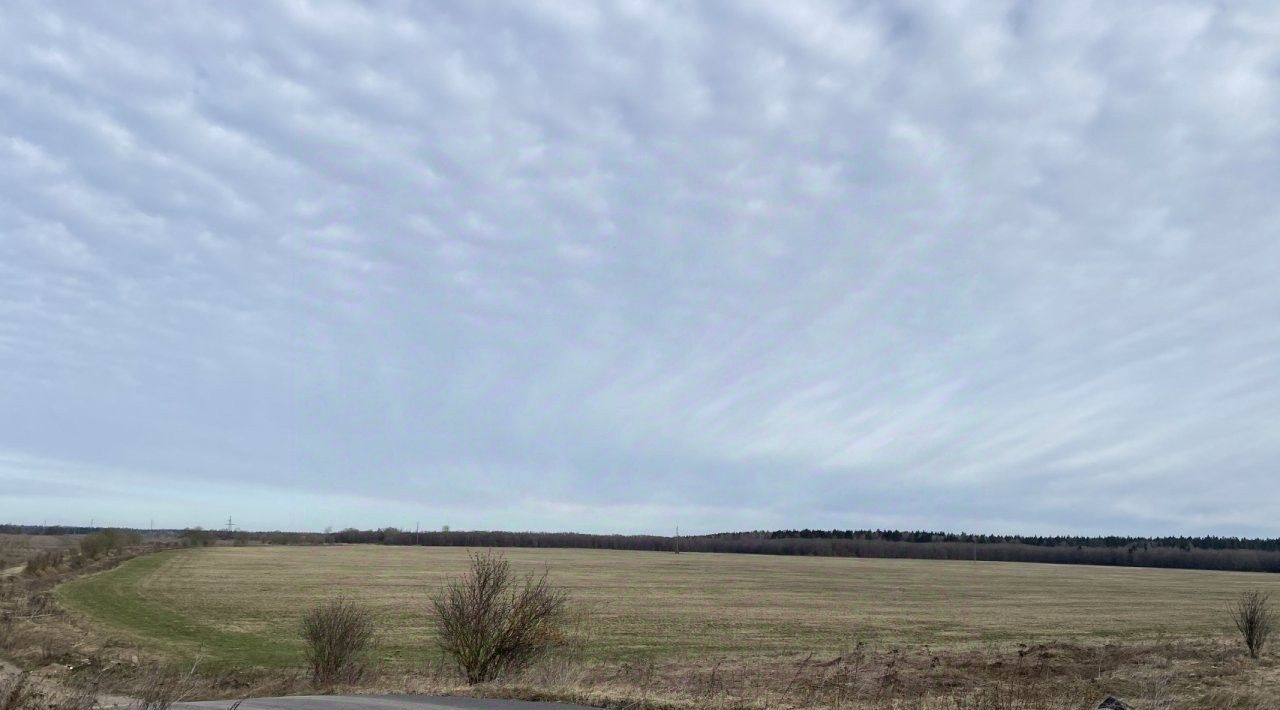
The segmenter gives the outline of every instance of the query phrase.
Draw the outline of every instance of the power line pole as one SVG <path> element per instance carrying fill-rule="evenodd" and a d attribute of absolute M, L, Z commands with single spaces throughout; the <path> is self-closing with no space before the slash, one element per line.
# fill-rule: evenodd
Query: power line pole
<path fill-rule="evenodd" d="M 675 553 L 676 555 L 680 554 L 680 537 L 679 528 L 677 524 L 676 528 L 675 541 Z"/>

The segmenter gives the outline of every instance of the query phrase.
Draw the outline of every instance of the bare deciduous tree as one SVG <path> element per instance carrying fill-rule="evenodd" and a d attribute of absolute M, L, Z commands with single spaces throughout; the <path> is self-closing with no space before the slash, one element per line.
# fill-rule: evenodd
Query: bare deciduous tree
<path fill-rule="evenodd" d="M 1231 608 L 1234 623 L 1241 634 L 1251 658 L 1259 658 L 1274 627 L 1275 614 L 1271 609 L 1269 603 L 1270 594 L 1259 590 L 1242 593 Z"/>
<path fill-rule="evenodd" d="M 356 683 L 365 673 L 364 660 L 374 641 L 374 623 L 372 613 L 366 608 L 351 600 L 340 597 L 311 608 L 303 617 L 302 632 L 306 647 L 305 655 L 312 672 L 312 681 L 319 685 L 330 685 L 336 683 Z"/>
<path fill-rule="evenodd" d="M 564 642 L 563 630 L 567 620 L 567 593 L 551 586 L 546 571 L 540 576 L 529 575 L 521 580 L 513 575 L 509 563 L 502 554 L 489 551 L 472 555 L 470 569 L 465 575 L 448 583 L 432 601 L 440 648 L 454 660 L 471 684 L 493 680 L 508 672 L 519 670 Z"/>

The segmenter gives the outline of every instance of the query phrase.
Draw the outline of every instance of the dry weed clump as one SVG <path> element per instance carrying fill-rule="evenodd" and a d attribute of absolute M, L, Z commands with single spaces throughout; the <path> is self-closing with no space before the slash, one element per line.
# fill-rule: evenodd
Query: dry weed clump
<path fill-rule="evenodd" d="M 52 570 L 56 570 L 63 562 L 65 555 L 62 550 L 48 550 L 38 552 L 28 559 L 24 567 L 24 573 L 31 576 L 39 575 Z"/>
<path fill-rule="evenodd" d="M 175 666 L 162 664 L 143 669 L 140 675 L 140 682 L 138 686 L 137 701 L 133 707 L 137 710 L 167 710 L 174 704 L 190 698 L 199 685 L 195 677 L 196 667 L 192 666 L 187 672 Z"/>
<path fill-rule="evenodd" d="M 1277 699 L 1274 689 L 1232 688 L 1218 688 L 1207 692 L 1191 704 L 1174 706 L 1180 708 L 1185 707 L 1197 710 L 1274 710 L 1277 706 Z"/>
<path fill-rule="evenodd" d="M 38 684 L 29 673 L 20 673 L 0 682 L 0 710 L 94 710 L 99 707 L 96 696 L 91 690 L 56 690 Z"/>
<path fill-rule="evenodd" d="M 13 677 L 0 686 L 0 710 L 26 710 L 35 708 L 40 698 L 38 692 L 30 680 L 30 676 L 24 673 Z"/>
<path fill-rule="evenodd" d="M 1194 702 L 1204 689 L 1192 678 L 1213 672 L 1215 681 L 1237 688 L 1256 668 L 1249 664 L 1231 665 L 1228 648 L 1178 642 L 1096 645 L 1051 644 L 940 650 L 917 648 L 873 648 L 861 645 L 837 657 L 800 656 L 789 659 L 727 659 L 703 661 L 646 661 L 618 664 L 542 664 L 469 691 L 487 696 L 572 702 L 595 706 L 644 709 L 717 710 L 757 708 L 821 710 L 864 710 L 888 708 L 914 710 L 1093 710 L 1108 694 L 1123 698 L 1142 710 L 1226 710 L 1230 707 Z"/>
<path fill-rule="evenodd" d="M 86 667 L 73 673 L 68 680 L 93 684 L 100 689 L 132 699 L 131 710 L 145 705 L 153 710 L 193 699 L 230 699 L 303 695 L 315 692 L 309 676 L 299 668 L 285 670 L 279 669 L 222 667 L 218 668 L 177 666 L 163 660 L 130 661 L 128 656 L 121 657 L 119 648 L 104 650 Z"/>

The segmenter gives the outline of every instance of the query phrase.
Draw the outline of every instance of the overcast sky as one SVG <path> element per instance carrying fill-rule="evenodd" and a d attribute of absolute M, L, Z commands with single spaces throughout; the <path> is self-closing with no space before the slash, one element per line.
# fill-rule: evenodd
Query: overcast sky
<path fill-rule="evenodd" d="M 4 3 L 0 8 L 0 518 L 16 522 L 171 526 L 237 524 L 254 529 L 386 526 L 657 532 L 788 527 L 895 527 L 983 531 L 1280 534 L 1280 3 L 1096 3 L 509 2 L 433 3 Z"/>

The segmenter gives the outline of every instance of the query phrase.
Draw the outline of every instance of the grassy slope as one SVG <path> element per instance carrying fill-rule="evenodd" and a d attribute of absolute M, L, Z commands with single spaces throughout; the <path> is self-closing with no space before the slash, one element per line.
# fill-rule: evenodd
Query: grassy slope
<path fill-rule="evenodd" d="M 506 552 L 519 571 L 537 571 L 548 565 L 556 582 L 567 586 L 593 621 L 585 628 L 588 654 L 601 659 L 725 657 L 843 651 L 857 643 L 954 645 L 1047 640 L 1136 639 L 1223 635 L 1229 629 L 1223 608 L 1242 588 L 1263 587 L 1280 592 L 1280 577 L 1257 574 L 993 563 L 844 559 L 598 551 L 513 549 Z M 65 604 L 110 627 L 188 655 L 201 654 L 214 664 L 295 665 L 301 656 L 295 629 L 306 606 L 341 591 L 370 605 L 379 616 L 385 655 L 397 667 L 424 662 L 430 640 L 427 593 L 465 568 L 467 551 L 455 548 L 341 547 L 217 548 L 166 553 L 133 560 L 115 570 L 67 584 L 58 591 Z"/>
<path fill-rule="evenodd" d="M 187 552 L 163 552 L 134 559 L 113 570 L 72 581 L 57 588 L 59 601 L 69 608 L 79 611 L 110 630 L 159 646 L 182 657 L 208 659 L 212 665 L 228 664 L 266 666 L 288 666 L 296 663 L 301 646 L 263 636 L 221 629 L 183 613 L 182 608 L 150 596 L 147 591 L 157 583 L 181 574 L 191 560 Z"/>

